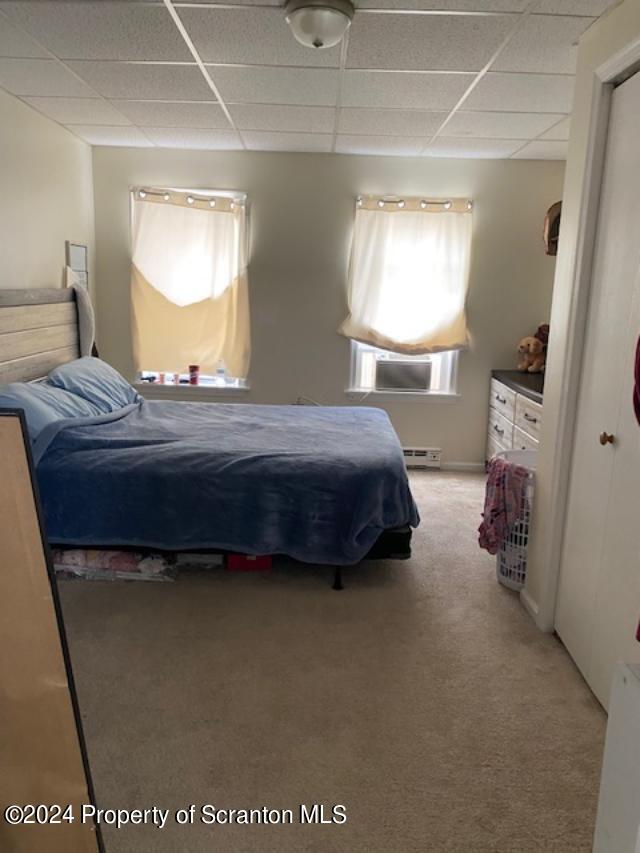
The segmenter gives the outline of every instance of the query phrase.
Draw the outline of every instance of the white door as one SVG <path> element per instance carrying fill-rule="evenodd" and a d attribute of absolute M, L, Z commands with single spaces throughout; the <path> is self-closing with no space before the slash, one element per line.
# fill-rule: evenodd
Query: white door
<path fill-rule="evenodd" d="M 607 707 L 614 668 L 618 660 L 640 661 L 640 644 L 635 641 L 635 631 L 640 614 L 640 425 L 635 418 L 632 405 L 634 353 L 640 330 L 640 102 L 640 73 L 615 89 L 611 113 L 597 235 L 591 297 L 582 370 L 556 614 L 556 630 L 600 701 Z M 601 432 L 614 436 L 613 443 L 600 444 Z"/>

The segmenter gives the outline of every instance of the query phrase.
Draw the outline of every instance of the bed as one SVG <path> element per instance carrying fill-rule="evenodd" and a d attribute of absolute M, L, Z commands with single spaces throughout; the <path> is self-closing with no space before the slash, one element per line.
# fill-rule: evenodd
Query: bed
<path fill-rule="evenodd" d="M 165 551 L 210 550 L 256 554 L 284 554 L 302 562 L 347 566 L 372 556 L 407 557 L 410 553 L 410 530 L 420 522 L 409 486 L 401 446 L 385 411 L 367 407 L 322 407 L 146 401 L 115 372 L 98 359 L 80 358 L 73 291 L 51 291 L 0 291 L 0 385 L 38 380 L 38 396 L 64 397 L 61 411 L 38 426 L 32 445 L 47 536 L 51 544 L 70 546 L 147 548 Z M 34 384 L 25 389 L 27 423 L 40 415 L 31 413 Z"/>

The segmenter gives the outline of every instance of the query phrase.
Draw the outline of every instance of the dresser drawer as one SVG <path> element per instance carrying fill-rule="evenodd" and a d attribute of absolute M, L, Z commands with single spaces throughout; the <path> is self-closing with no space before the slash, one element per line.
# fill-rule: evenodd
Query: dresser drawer
<path fill-rule="evenodd" d="M 511 449 L 512 444 L 513 426 L 507 419 L 494 409 L 489 409 L 488 440 L 492 439 L 501 445 L 501 449 Z"/>
<path fill-rule="evenodd" d="M 513 432 L 513 449 L 522 450 L 537 450 L 539 445 L 538 439 L 533 437 L 516 426 Z"/>
<path fill-rule="evenodd" d="M 490 406 L 505 417 L 508 421 L 513 421 L 515 416 L 515 410 L 516 392 L 511 389 L 496 379 L 492 379 L 490 389 Z"/>
<path fill-rule="evenodd" d="M 523 396 L 524 395 L 516 394 L 516 404 L 515 425 L 532 437 L 538 439 L 540 434 L 542 411 L 542 406 Z"/>

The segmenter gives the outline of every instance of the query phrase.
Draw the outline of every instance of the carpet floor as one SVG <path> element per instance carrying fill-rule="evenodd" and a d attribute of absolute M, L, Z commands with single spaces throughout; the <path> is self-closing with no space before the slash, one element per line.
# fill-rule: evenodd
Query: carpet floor
<path fill-rule="evenodd" d="M 331 569 L 280 561 L 270 575 L 229 573 L 219 569 L 180 575 L 174 584 L 61 582 L 61 596 L 98 803 L 101 808 L 184 808 L 196 804 L 195 823 L 179 826 L 171 815 L 163 829 L 148 826 L 103 829 L 108 853 L 396 853 L 534 853 L 572 853 L 591 849 L 606 717 L 558 640 L 537 630 L 520 605 L 518 596 L 495 583 L 495 560 L 477 548 L 476 534 L 483 493 L 482 476 L 420 471 L 411 480 L 422 517 L 409 562 L 371 562 L 345 571 L 345 591 L 330 589 Z M 197 818 L 202 803 L 221 808 L 292 809 L 293 825 L 203 825 Z M 346 805 L 347 823 L 308 825 L 297 822 L 299 805 L 316 803 Z"/>

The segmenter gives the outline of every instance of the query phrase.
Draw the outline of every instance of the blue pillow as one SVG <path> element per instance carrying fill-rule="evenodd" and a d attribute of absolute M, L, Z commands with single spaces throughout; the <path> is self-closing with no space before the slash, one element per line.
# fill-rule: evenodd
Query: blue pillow
<path fill-rule="evenodd" d="M 59 388 L 53 387 L 46 382 L 36 383 L 13 383 L 0 388 L 0 408 L 24 409 L 30 439 L 34 442 L 44 428 L 55 421 L 70 418 L 94 417 L 102 414 L 98 407 L 84 399 Z"/>
<path fill-rule="evenodd" d="M 47 380 L 49 384 L 73 393 L 98 407 L 101 413 L 106 414 L 116 411 L 132 403 L 138 402 L 142 399 L 132 386 L 112 367 L 98 358 L 90 357 L 83 357 L 56 368 L 50 373 Z"/>

